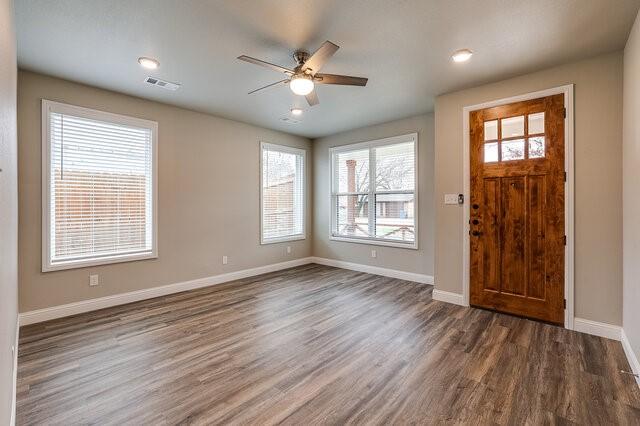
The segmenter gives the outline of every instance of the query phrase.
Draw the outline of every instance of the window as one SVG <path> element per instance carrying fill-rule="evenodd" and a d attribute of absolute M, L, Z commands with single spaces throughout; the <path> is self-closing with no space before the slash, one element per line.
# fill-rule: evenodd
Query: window
<path fill-rule="evenodd" d="M 544 112 L 526 114 L 526 121 L 524 115 L 493 120 L 484 122 L 484 163 L 490 163 L 505 162 L 517 160 L 545 158 L 545 139 Z M 500 127 L 500 133 L 497 132 Z"/>
<path fill-rule="evenodd" d="M 331 212 L 332 218 L 332 239 L 409 248 L 417 248 L 417 133 L 387 139 L 331 148 L 332 176 Z"/>
<path fill-rule="evenodd" d="M 73 268 L 157 257 L 156 242 L 156 147 L 157 123 L 43 100 L 43 271 Z"/>
<path fill-rule="evenodd" d="M 265 244 L 300 239 L 305 239 L 305 151 L 289 147 L 263 143 L 261 143 L 261 243 Z"/>

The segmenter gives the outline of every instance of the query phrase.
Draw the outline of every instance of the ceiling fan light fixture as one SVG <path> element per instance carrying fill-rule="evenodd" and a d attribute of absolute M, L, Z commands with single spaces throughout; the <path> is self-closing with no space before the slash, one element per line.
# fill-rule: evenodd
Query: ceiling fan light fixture
<path fill-rule="evenodd" d="M 297 64 L 293 69 L 271 63 L 245 55 L 238 56 L 238 60 L 260 66 L 287 75 L 284 79 L 248 92 L 252 94 L 284 83 L 288 84 L 292 92 L 297 95 L 304 96 L 307 104 L 311 107 L 319 104 L 317 93 L 314 89 L 316 83 L 344 86 L 366 86 L 368 78 L 334 74 L 323 74 L 318 72 L 340 47 L 330 41 L 326 41 L 311 55 L 303 51 L 297 51 L 293 54 Z M 290 116 L 301 115 L 303 110 L 298 111 L 290 110 Z M 297 101 L 294 105 L 298 105 Z"/>
<path fill-rule="evenodd" d="M 306 75 L 296 75 L 291 78 L 290 85 L 290 90 L 297 95 L 305 96 L 312 92 L 314 88 L 314 83 L 311 77 Z"/>
<path fill-rule="evenodd" d="M 473 54 L 472 50 L 466 49 L 460 49 L 453 53 L 452 58 L 453 61 L 458 63 L 465 62 L 469 60 Z"/>
<path fill-rule="evenodd" d="M 299 116 L 303 114 L 303 110 L 300 108 L 292 108 L 290 111 L 292 115 L 297 116 Z"/>
<path fill-rule="evenodd" d="M 147 57 L 139 57 L 138 59 L 138 63 L 143 67 L 149 69 L 156 69 L 159 67 L 159 63 L 160 62 L 155 59 Z"/>

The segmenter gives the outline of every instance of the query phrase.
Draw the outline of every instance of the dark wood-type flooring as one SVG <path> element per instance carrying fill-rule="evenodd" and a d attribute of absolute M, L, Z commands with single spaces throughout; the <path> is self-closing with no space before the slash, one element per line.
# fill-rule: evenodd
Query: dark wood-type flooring
<path fill-rule="evenodd" d="M 318 265 L 306 266 L 25 327 L 20 331 L 17 409 L 17 425 L 44 424 L 291 424 L 526 424 L 640 424 L 640 392 L 632 377 L 618 372 L 629 368 L 620 343 L 510 316 L 432 301 L 432 286 Z"/>

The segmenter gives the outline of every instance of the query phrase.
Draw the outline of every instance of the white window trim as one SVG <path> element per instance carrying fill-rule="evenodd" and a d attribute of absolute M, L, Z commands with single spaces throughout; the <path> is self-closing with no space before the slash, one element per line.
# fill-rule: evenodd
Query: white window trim
<path fill-rule="evenodd" d="M 259 176 L 260 218 L 260 244 L 265 245 L 291 241 L 306 240 L 307 204 L 307 169 L 306 150 L 292 147 L 265 142 L 260 142 Z M 302 181 L 303 194 L 302 217 L 302 233 L 288 236 L 272 238 L 264 238 L 263 225 L 263 153 L 265 149 L 289 153 L 302 156 L 303 166 L 303 173 L 301 177 Z"/>
<path fill-rule="evenodd" d="M 158 122 L 126 116 L 42 99 L 42 272 L 71 269 L 156 258 L 158 257 L 157 236 L 158 211 L 157 182 L 157 146 Z M 151 251 L 118 254 L 105 256 L 97 256 L 86 259 L 82 259 L 51 263 L 50 254 L 50 174 L 49 170 L 51 157 L 50 148 L 50 112 L 67 114 L 90 119 L 144 128 L 151 130 L 152 136 L 152 245 Z"/>
<path fill-rule="evenodd" d="M 419 161 L 418 150 L 418 132 L 408 134 L 395 136 L 387 138 L 333 147 L 329 148 L 330 174 L 329 172 L 330 186 L 330 240 L 335 241 L 401 248 L 417 250 L 419 247 L 419 202 L 418 198 L 419 190 L 419 172 L 418 165 Z M 372 237 L 349 237 L 341 235 L 336 235 L 337 224 L 335 208 L 336 204 L 337 190 L 335 186 L 337 183 L 334 157 L 336 153 L 380 146 L 390 145 L 410 141 L 414 142 L 414 191 L 377 191 L 377 193 L 389 192 L 394 193 L 403 192 L 414 193 L 414 215 L 415 221 L 414 226 L 415 237 L 413 243 L 404 243 L 391 240 Z M 374 185 L 370 185 L 369 196 L 371 198 L 372 194 L 376 193 Z M 372 220 L 371 215 L 375 216 L 375 208 L 369 210 L 369 220 Z M 375 173 L 375 161 L 372 162 L 370 157 L 371 166 Z"/>

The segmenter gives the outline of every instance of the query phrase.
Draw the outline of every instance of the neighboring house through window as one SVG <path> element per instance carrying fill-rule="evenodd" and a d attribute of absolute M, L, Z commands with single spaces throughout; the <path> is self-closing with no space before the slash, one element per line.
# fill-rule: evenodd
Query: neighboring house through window
<path fill-rule="evenodd" d="M 156 151 L 157 123 L 139 119 L 43 100 L 43 271 L 73 268 L 157 257 L 156 238 Z"/>
<path fill-rule="evenodd" d="M 265 143 L 261 143 L 261 243 L 263 244 L 301 239 L 305 239 L 305 150 Z"/>
<path fill-rule="evenodd" d="M 409 134 L 385 139 L 331 148 L 332 180 L 331 209 L 332 221 L 331 239 L 347 241 L 412 248 L 417 248 L 417 134 Z"/>

